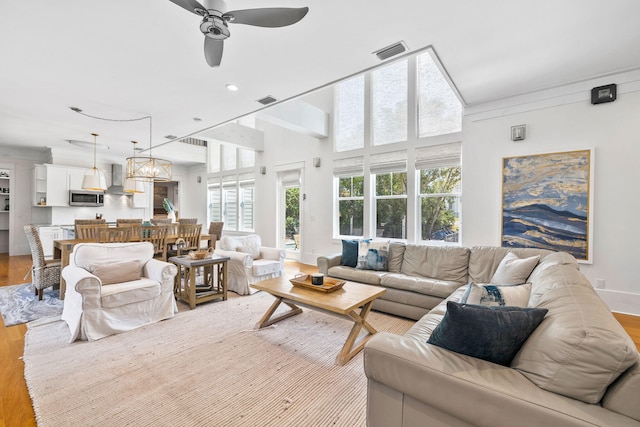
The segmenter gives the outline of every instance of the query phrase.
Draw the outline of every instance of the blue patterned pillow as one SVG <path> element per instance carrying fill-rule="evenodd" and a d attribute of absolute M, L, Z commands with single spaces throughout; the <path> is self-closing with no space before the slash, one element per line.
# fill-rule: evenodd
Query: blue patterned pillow
<path fill-rule="evenodd" d="M 352 267 L 356 267 L 358 258 L 358 248 L 359 240 L 342 240 L 342 252 L 341 265 L 346 266 Z"/>
<path fill-rule="evenodd" d="M 359 242 L 357 263 L 356 268 L 359 269 L 367 270 L 388 271 L 388 242 L 374 241 L 368 240 L 364 240 Z"/>
<path fill-rule="evenodd" d="M 505 366 L 509 366 L 513 358 L 530 335 L 542 321 L 548 310 L 546 309 L 503 306 L 484 306 L 464 304 L 448 301 L 445 315 L 440 323 L 433 331 L 427 342 L 434 345 L 459 353 L 485 360 Z"/>
<path fill-rule="evenodd" d="M 527 307 L 531 291 L 531 283 L 519 285 L 504 285 L 482 284 L 476 284 L 472 282 L 469 284 L 467 289 L 460 300 L 461 303 L 489 306 L 506 306 Z"/>

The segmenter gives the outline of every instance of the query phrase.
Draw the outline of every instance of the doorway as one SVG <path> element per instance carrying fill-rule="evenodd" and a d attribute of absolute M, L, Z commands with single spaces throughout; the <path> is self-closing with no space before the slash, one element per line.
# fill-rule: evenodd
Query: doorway
<path fill-rule="evenodd" d="M 301 181 L 302 173 L 302 169 L 284 171 L 278 173 L 279 183 L 279 237 L 278 247 L 285 248 L 286 259 L 300 260 L 303 242 L 302 235 L 302 226 L 301 215 L 303 195 Z"/>

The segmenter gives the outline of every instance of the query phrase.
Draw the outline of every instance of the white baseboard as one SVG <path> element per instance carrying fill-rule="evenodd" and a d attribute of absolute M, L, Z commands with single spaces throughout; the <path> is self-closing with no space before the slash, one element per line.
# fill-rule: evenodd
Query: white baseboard
<path fill-rule="evenodd" d="M 598 294 L 609 307 L 612 311 L 632 315 L 640 316 L 640 294 L 616 291 L 604 289 L 595 289 Z"/>

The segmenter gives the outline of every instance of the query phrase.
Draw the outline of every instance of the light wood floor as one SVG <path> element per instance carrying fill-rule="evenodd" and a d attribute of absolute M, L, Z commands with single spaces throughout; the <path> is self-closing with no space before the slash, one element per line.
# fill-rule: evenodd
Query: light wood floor
<path fill-rule="evenodd" d="M 24 336 L 27 328 L 25 324 L 5 327 L 0 317 L 0 427 L 27 427 L 36 425 L 31 402 L 23 375 L 24 365 L 21 359 L 24 347 Z M 30 256 L 18 256 L 10 257 L 5 254 L 0 254 L 0 286 L 10 285 L 30 282 L 30 278 L 22 279 L 32 264 Z M 640 317 L 613 313 L 632 338 L 640 351 Z M 287 261 L 287 272 L 292 273 L 299 271 L 305 273 L 317 272 L 317 267 Z"/>

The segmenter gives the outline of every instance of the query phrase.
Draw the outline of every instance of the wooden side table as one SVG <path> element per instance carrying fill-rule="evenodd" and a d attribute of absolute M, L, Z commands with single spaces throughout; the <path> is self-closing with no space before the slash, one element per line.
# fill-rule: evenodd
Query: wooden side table
<path fill-rule="evenodd" d="M 231 258 L 217 255 L 198 260 L 193 259 L 187 255 L 172 257 L 168 260 L 179 268 L 175 280 L 174 293 L 177 298 L 189 304 L 190 309 L 194 309 L 196 304 L 217 299 L 227 300 L 227 261 Z M 196 272 L 202 267 L 203 283 L 198 285 L 196 279 Z"/>

